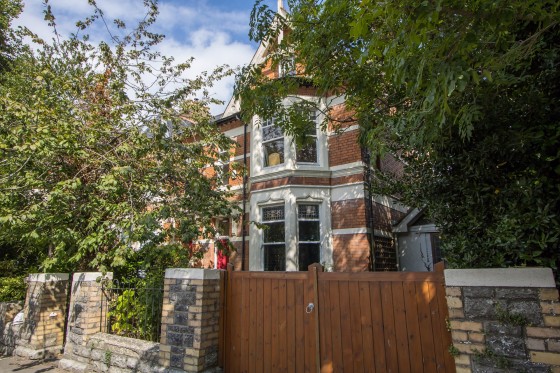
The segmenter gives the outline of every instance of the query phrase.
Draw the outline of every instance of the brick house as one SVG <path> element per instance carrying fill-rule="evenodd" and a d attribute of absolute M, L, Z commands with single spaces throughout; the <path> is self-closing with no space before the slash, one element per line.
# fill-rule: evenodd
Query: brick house
<path fill-rule="evenodd" d="M 230 149 L 230 162 L 245 166 L 247 176 L 228 181 L 243 212 L 238 218 L 223 217 L 215 219 L 221 233 L 238 249 L 230 258 L 237 269 L 260 271 L 264 270 L 287 271 L 306 270 L 309 263 L 320 262 L 328 270 L 339 271 L 398 270 L 398 262 L 393 227 L 405 217 L 410 210 L 387 197 L 371 197 L 368 192 L 368 180 L 374 168 L 398 170 L 401 165 L 390 157 L 371 162 L 368 154 L 358 143 L 359 125 L 350 121 L 336 131 L 330 126 L 325 132 L 319 128 L 323 113 L 328 111 L 334 119 L 345 119 L 350 117 L 342 97 L 317 97 L 313 88 L 302 84 L 299 90 L 299 97 L 317 102 L 320 110 L 310 114 L 317 127 L 307 135 L 316 140 L 299 150 L 292 138 L 275 125 L 273 118 L 254 117 L 249 123 L 242 123 L 239 113 L 239 104 L 231 99 L 223 114 L 216 118 L 216 124 L 221 131 L 237 143 L 236 149 Z M 201 264 L 205 267 L 214 267 L 218 257 L 211 242 Z M 267 47 L 261 43 L 250 64 L 266 63 Z M 268 65 L 263 74 L 272 79 L 278 78 L 282 73 Z M 284 11 L 280 0 L 279 11 Z M 226 164 L 217 167 L 230 167 Z"/>

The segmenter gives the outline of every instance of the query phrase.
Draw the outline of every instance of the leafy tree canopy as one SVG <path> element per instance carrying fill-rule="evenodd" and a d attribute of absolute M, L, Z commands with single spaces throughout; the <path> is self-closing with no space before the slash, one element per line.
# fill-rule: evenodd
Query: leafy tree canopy
<path fill-rule="evenodd" d="M 207 105 L 211 101 L 205 89 L 229 71 L 225 67 L 190 80 L 183 77 L 191 61 L 178 63 L 153 49 L 164 37 L 149 31 L 158 13 L 155 1 L 145 0 L 146 16 L 135 28 L 129 29 L 119 20 L 114 21 L 116 30 L 109 34 L 108 40 L 95 45 L 88 40 L 87 29 L 96 22 L 110 23 L 92 0 L 92 16 L 77 22 L 76 33 L 67 38 L 56 33 L 56 18 L 45 0 L 45 19 L 56 34 L 52 41 L 43 40 L 27 28 L 15 30 L 9 26 L 10 17 L 16 16 L 21 8 L 18 0 L 2 0 L 2 9 L 17 10 L 0 18 L 2 45 L 18 46 L 6 61 L 8 68 L 0 70 L 0 243 L 28 256 L 34 256 L 45 271 L 104 270 L 122 267 L 131 257 L 138 261 L 138 251 L 146 253 L 144 265 L 188 265 L 192 255 L 187 245 L 202 235 L 213 236 L 211 217 L 232 214 L 232 206 L 227 201 L 228 191 L 220 186 L 224 175 L 203 175 L 202 171 L 222 156 L 219 150 L 231 147 L 231 140 L 219 133 L 211 121 Z"/>
<path fill-rule="evenodd" d="M 393 195 L 409 206 L 422 207 L 441 229 L 446 259 L 455 267 L 477 267 L 527 265 L 545 265 L 556 267 L 559 253 L 560 169 L 560 25 L 560 4 L 556 1 L 415 1 L 403 0 L 381 2 L 366 0 L 289 0 L 290 15 L 276 14 L 258 1 L 253 10 L 251 37 L 269 44 L 268 61 L 284 69 L 291 64 L 299 73 L 271 81 L 262 75 L 265 65 L 247 67 L 238 75 L 236 93 L 247 120 L 253 115 L 276 116 L 289 133 L 299 135 L 302 124 L 293 114 L 299 107 L 314 106 L 314 102 L 296 101 L 296 109 L 284 105 L 286 98 L 295 95 L 302 82 L 312 84 L 320 96 L 343 95 L 361 129 L 361 143 L 374 154 L 382 155 L 388 152 L 402 160 L 405 168 L 402 178 L 375 171 L 372 192 Z"/>

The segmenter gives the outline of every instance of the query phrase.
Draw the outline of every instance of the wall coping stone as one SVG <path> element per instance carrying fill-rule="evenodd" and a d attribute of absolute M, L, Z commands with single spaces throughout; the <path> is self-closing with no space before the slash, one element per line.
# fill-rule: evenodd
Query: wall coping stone
<path fill-rule="evenodd" d="M 27 278 L 28 282 L 38 282 L 59 281 L 65 281 L 69 280 L 69 273 L 35 273 L 33 274 L 29 274 Z"/>
<path fill-rule="evenodd" d="M 165 279 L 182 279 L 186 280 L 190 279 L 197 280 L 211 280 L 220 279 L 221 270 L 208 269 L 194 268 L 187 268 L 189 269 L 181 268 L 171 268 L 165 270 Z"/>
<path fill-rule="evenodd" d="M 446 286 L 481 287 L 511 287 L 534 288 L 555 288 L 556 286 L 553 274 L 551 268 L 486 268 L 482 269 L 448 269 L 444 270 L 445 282 Z"/>
<path fill-rule="evenodd" d="M 75 272 L 73 275 L 73 282 L 78 282 L 76 281 L 85 282 L 96 282 L 99 277 L 103 277 L 103 273 L 101 272 Z M 104 277 L 110 279 L 114 278 L 113 277 L 113 273 L 111 272 L 107 272 Z"/>

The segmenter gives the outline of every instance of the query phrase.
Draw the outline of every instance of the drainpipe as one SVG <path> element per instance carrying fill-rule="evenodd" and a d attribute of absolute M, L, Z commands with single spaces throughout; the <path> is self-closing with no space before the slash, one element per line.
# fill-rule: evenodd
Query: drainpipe
<path fill-rule="evenodd" d="M 243 122 L 244 128 L 244 135 L 243 152 L 244 150 L 243 159 L 244 168 L 243 181 L 242 216 L 242 234 L 241 257 L 241 270 L 245 270 L 245 260 L 246 240 L 245 242 L 246 234 L 246 206 L 247 186 L 247 182 L 248 178 L 247 173 L 247 124 Z M 237 120 L 241 120 L 240 116 L 236 115 Z"/>
<path fill-rule="evenodd" d="M 364 173 L 364 184 L 366 204 L 366 218 L 367 226 L 370 231 L 370 271 L 376 271 L 375 244 L 375 236 L 374 223 L 375 219 L 373 211 L 373 202 L 371 194 L 371 156 L 370 152 L 366 149 L 362 147 L 362 158 L 365 164 Z"/>

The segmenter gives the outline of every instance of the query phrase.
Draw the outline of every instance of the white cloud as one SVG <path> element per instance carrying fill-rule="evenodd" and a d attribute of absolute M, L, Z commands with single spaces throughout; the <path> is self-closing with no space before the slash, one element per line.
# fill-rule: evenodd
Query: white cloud
<path fill-rule="evenodd" d="M 159 6 L 160 14 L 153 30 L 167 35 L 166 39 L 156 48 L 165 55 L 175 57 L 176 62 L 182 62 L 191 57 L 195 59 L 189 72 L 191 78 L 205 71 L 211 71 L 224 64 L 234 67 L 248 63 L 257 47 L 239 35 L 247 34 L 250 14 L 237 11 L 230 12 L 211 7 L 203 0 L 177 3 L 160 1 Z M 74 23 L 92 14 L 92 8 L 87 4 L 87 0 L 49 0 L 56 18 L 58 32 L 63 36 L 78 31 Z M 142 0 L 98 0 L 97 4 L 103 11 L 114 35 L 123 35 L 112 26 L 112 19 L 119 18 L 131 27 L 144 17 L 145 11 Z M 25 25 L 45 39 L 49 39 L 54 35 L 43 19 L 43 6 L 41 0 L 26 0 L 24 12 L 15 25 Z M 219 82 L 209 89 L 213 97 L 227 102 L 232 94 L 233 76 Z M 104 25 L 100 21 L 88 31 L 93 41 L 107 40 L 109 37 Z M 223 106 L 212 107 L 213 114 L 221 113 Z"/>

